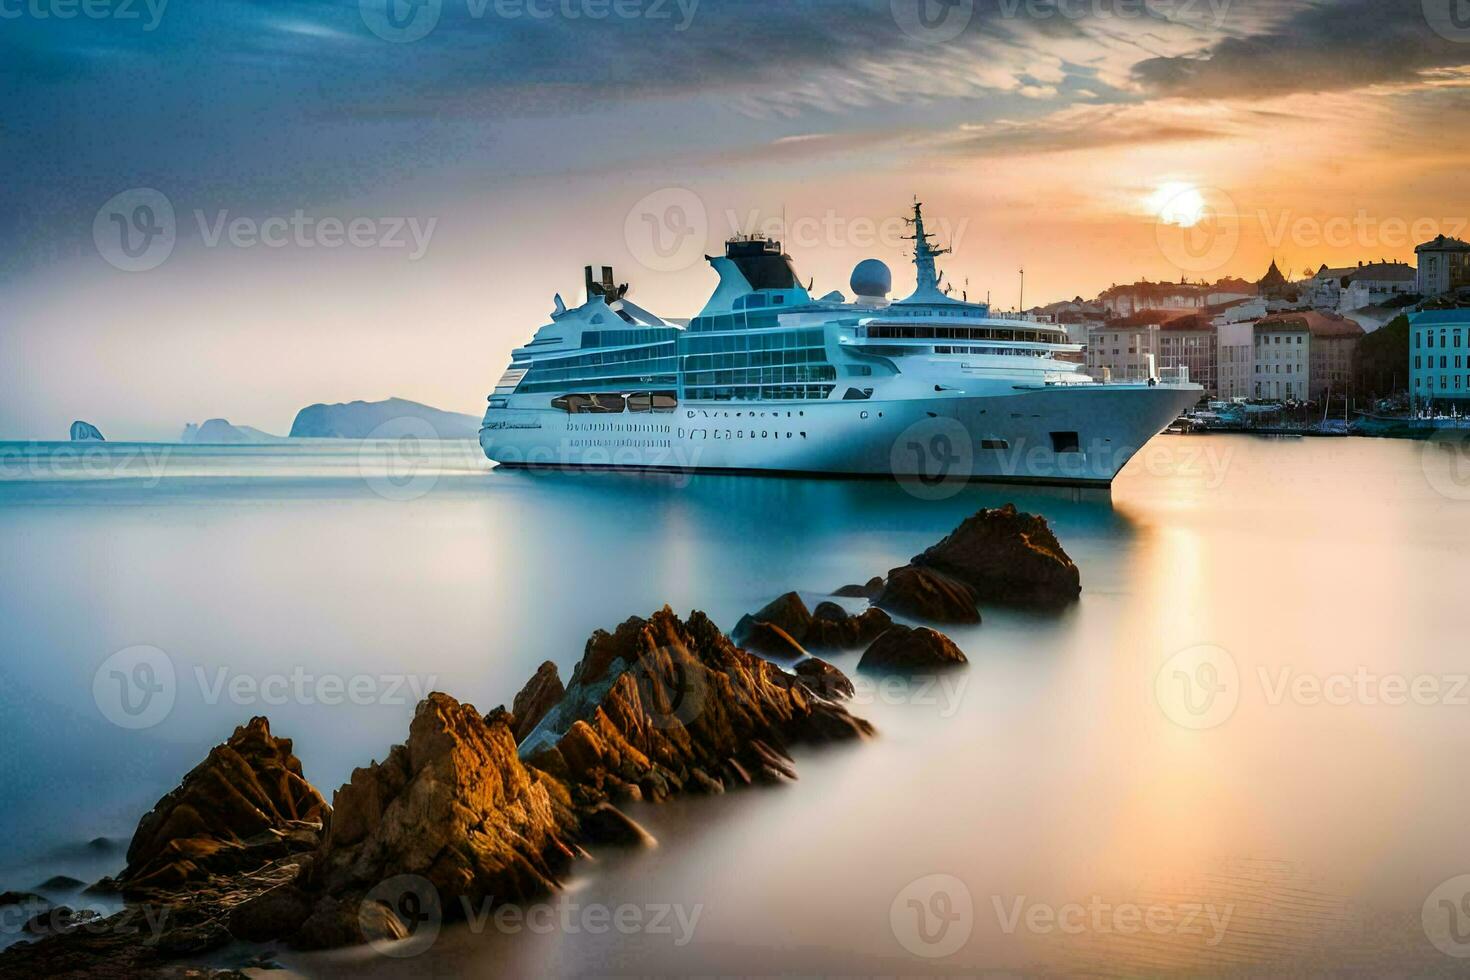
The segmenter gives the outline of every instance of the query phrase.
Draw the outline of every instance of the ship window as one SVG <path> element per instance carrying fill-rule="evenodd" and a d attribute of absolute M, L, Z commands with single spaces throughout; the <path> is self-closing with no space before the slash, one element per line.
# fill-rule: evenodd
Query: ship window
<path fill-rule="evenodd" d="M 844 400 L 866 400 L 872 397 L 873 389 L 866 389 L 848 388 L 844 396 Z"/>
<path fill-rule="evenodd" d="M 1080 453 L 1080 437 L 1078 432 L 1051 432 L 1051 437 L 1054 453 L 1060 454 L 1065 453 Z"/>
<path fill-rule="evenodd" d="M 996 450 L 1009 450 L 1009 442 L 1003 439 L 983 439 L 980 445 L 981 449 Z"/>

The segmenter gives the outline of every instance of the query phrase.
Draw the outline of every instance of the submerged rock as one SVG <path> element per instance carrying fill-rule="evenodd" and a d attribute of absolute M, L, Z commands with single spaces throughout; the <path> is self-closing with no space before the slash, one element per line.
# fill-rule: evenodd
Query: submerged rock
<path fill-rule="evenodd" d="M 1064 550 L 1043 517 L 1019 512 L 1013 504 L 1001 508 L 983 510 L 967 519 L 947 537 L 912 560 L 916 566 L 937 570 L 972 587 L 979 600 L 1026 605 L 1059 606 L 1075 601 L 1081 592 L 1079 570 Z"/>
<path fill-rule="evenodd" d="M 137 893 L 208 881 L 212 876 L 252 870 L 287 853 L 314 848 L 329 810 L 321 795 L 305 780 L 299 760 L 292 754 L 292 740 L 272 737 L 267 719 L 259 716 L 236 730 L 228 741 L 217 747 L 142 819 L 127 852 L 127 866 L 117 881 L 124 892 Z"/>
<path fill-rule="evenodd" d="M 738 643 L 743 648 L 770 658 L 789 660 L 798 660 L 807 656 L 807 652 L 799 640 L 788 631 L 774 623 L 762 621 L 752 621 L 748 615 L 737 626 L 736 632 L 743 638 Z"/>
<path fill-rule="evenodd" d="M 881 609 L 871 607 L 856 615 L 850 614 L 841 606 L 832 602 L 822 602 L 816 609 L 803 644 L 808 650 L 831 651 L 855 650 L 865 647 L 893 625 L 892 619 Z"/>
<path fill-rule="evenodd" d="M 875 601 L 877 605 L 894 613 L 914 619 L 945 624 L 977 624 L 982 621 L 977 606 L 977 594 L 969 585 L 930 569 L 908 565 L 891 571 L 883 590 Z"/>
<path fill-rule="evenodd" d="M 889 617 L 880 610 L 870 609 L 859 615 L 851 615 L 841 606 L 832 602 L 820 603 L 815 613 L 809 610 L 796 592 L 790 592 L 778 598 L 759 611 L 743 617 L 730 635 L 738 646 L 766 656 L 782 659 L 801 659 L 810 650 L 844 650 L 861 648 L 878 636 L 892 623 Z"/>
<path fill-rule="evenodd" d="M 884 580 L 880 577 L 875 576 L 864 585 L 846 585 L 833 592 L 833 595 L 838 597 L 875 599 L 881 592 L 884 586 Z"/>
<path fill-rule="evenodd" d="M 556 664 L 546 660 L 515 698 L 511 709 L 514 716 L 514 734 L 518 744 L 532 731 L 549 710 L 557 704 L 565 694 L 565 688 L 560 678 Z"/>
<path fill-rule="evenodd" d="M 851 680 L 837 667 L 819 658 L 811 657 L 796 665 L 793 672 L 816 693 L 830 700 L 849 698 L 855 695 L 855 688 Z"/>
<path fill-rule="evenodd" d="M 904 673 L 928 672 L 968 664 L 966 656 L 947 636 L 934 630 L 922 627 L 912 628 L 900 625 L 894 627 L 878 639 L 865 653 L 859 663 L 859 670 Z"/>

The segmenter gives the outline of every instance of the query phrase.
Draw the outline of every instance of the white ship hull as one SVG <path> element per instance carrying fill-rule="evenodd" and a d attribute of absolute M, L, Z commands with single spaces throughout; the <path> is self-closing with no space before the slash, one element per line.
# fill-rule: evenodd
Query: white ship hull
<path fill-rule="evenodd" d="M 916 479 L 931 483 L 965 480 L 1107 487 L 1138 451 L 1199 399 L 1202 390 L 1196 385 L 1072 384 L 1016 389 L 1012 394 L 866 401 L 693 402 L 663 413 L 573 414 L 554 409 L 490 409 L 479 438 L 489 459 L 513 467 L 795 474 Z"/>

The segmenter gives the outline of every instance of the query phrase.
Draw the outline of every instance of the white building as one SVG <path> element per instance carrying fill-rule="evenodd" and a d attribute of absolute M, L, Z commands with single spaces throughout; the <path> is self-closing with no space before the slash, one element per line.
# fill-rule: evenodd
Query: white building
<path fill-rule="evenodd" d="M 1470 309 L 1459 309 L 1422 312 L 1410 315 L 1410 391 L 1415 404 L 1422 407 L 1470 399 Z"/>
<path fill-rule="evenodd" d="M 1425 298 L 1437 297 L 1470 285 L 1470 243 L 1440 235 L 1434 240 L 1416 247 L 1418 261 L 1417 291 Z"/>
<path fill-rule="evenodd" d="M 1255 320 L 1242 320 L 1220 324 L 1217 333 L 1218 342 L 1217 369 L 1219 397 L 1224 400 L 1248 399 L 1254 397 L 1254 369 L 1255 361 L 1254 338 Z"/>
<path fill-rule="evenodd" d="M 1307 401 L 1310 389 L 1310 330 L 1304 321 L 1290 320 L 1262 321 L 1254 325 L 1252 397 L 1260 399 Z"/>

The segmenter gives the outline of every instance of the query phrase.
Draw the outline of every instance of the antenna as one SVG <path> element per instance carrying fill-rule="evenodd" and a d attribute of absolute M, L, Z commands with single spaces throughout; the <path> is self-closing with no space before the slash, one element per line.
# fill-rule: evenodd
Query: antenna
<path fill-rule="evenodd" d="M 1025 275 L 1024 266 L 1020 271 L 1020 304 L 1018 312 L 1024 313 L 1024 297 Z"/>

